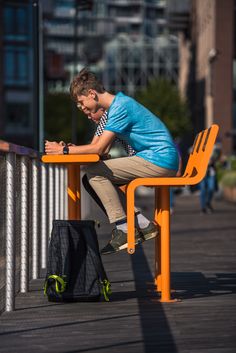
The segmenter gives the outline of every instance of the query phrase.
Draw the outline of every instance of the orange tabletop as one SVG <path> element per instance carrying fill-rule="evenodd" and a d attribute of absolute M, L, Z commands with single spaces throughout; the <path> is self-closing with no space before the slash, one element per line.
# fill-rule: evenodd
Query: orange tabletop
<path fill-rule="evenodd" d="M 100 157 L 98 154 L 78 154 L 76 155 L 43 155 L 42 157 L 42 161 L 45 163 L 60 163 L 58 164 L 65 163 L 76 163 L 85 164 L 99 161 Z"/>
<path fill-rule="evenodd" d="M 100 160 L 100 156 L 97 154 L 78 154 L 74 155 L 43 155 L 41 158 L 42 162 L 47 163 L 63 164 L 67 164 L 68 176 L 68 185 L 67 189 L 68 197 L 68 220 L 78 219 L 82 218 L 81 217 L 81 203 L 80 180 L 80 165 L 84 164 L 88 164 L 97 162 Z"/>

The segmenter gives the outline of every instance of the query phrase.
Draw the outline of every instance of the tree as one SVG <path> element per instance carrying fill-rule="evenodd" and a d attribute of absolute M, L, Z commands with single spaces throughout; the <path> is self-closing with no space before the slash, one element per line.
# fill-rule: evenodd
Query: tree
<path fill-rule="evenodd" d="M 191 130 L 190 113 L 186 101 L 183 100 L 179 93 L 178 88 L 165 78 L 159 78 L 151 81 L 149 85 L 144 89 L 138 92 L 135 96 L 136 99 L 161 119 L 167 126 L 175 139 L 177 137 L 182 137 Z"/>
<path fill-rule="evenodd" d="M 58 141 L 62 140 L 66 142 L 70 142 L 72 133 L 71 134 L 72 125 L 71 121 L 72 113 L 72 104 L 74 104 L 71 100 L 69 95 L 64 93 L 55 93 L 57 94 L 48 93 L 45 98 L 45 139 L 52 141 Z M 93 135 L 94 127 L 92 123 L 82 112 L 78 110 L 77 131 L 77 140 L 79 145 L 88 143 L 92 136 Z"/>

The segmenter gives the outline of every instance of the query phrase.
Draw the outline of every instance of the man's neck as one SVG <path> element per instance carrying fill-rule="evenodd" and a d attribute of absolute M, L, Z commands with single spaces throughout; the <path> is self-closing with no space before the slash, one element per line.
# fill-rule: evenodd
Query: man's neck
<path fill-rule="evenodd" d="M 103 107 L 106 110 L 108 110 L 113 101 L 115 97 L 116 96 L 109 93 L 110 92 L 106 92 L 104 93 L 98 94 L 99 102 L 99 106 L 100 104 L 102 108 Z"/>

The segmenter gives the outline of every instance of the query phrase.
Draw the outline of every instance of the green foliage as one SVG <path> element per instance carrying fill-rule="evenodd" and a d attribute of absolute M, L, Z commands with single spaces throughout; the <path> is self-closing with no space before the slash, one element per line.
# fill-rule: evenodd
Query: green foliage
<path fill-rule="evenodd" d="M 229 162 L 230 168 L 232 171 L 236 171 L 236 156 L 232 155 L 234 156 L 230 156 L 229 158 Z"/>
<path fill-rule="evenodd" d="M 230 156 L 224 157 L 224 158 L 222 161 L 221 159 L 216 162 L 217 178 L 218 182 L 222 182 L 221 181 L 225 174 L 229 174 L 228 173 L 233 171 L 236 172 L 236 156 L 232 155 Z"/>
<path fill-rule="evenodd" d="M 92 133 L 94 128 L 93 125 L 83 113 L 74 107 L 69 95 L 64 93 L 58 93 L 56 94 L 48 93 L 45 98 L 45 139 L 52 141 L 58 141 L 62 140 L 69 143 L 72 139 L 72 114 L 76 115 L 77 124 L 76 128 L 77 144 L 86 144 L 91 138 Z"/>
<path fill-rule="evenodd" d="M 224 187 L 229 187 L 231 188 L 236 187 L 236 171 L 228 171 L 230 172 L 226 172 L 223 176 L 221 180 L 221 185 Z"/>
<path fill-rule="evenodd" d="M 137 92 L 135 98 L 142 104 L 146 107 L 161 119 L 167 126 L 172 134 L 173 137 L 181 137 L 185 135 L 191 128 L 190 115 L 188 107 L 186 102 L 182 99 L 178 90 L 171 82 L 163 78 L 151 81 L 147 88 L 141 91 Z"/>

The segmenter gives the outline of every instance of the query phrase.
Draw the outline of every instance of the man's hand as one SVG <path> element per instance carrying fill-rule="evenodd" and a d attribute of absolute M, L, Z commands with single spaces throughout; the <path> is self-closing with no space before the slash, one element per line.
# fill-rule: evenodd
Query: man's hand
<path fill-rule="evenodd" d="M 45 153 L 48 154 L 52 154 L 59 155 L 63 154 L 63 150 L 64 144 L 55 142 L 51 142 L 46 140 L 45 143 Z"/>
<path fill-rule="evenodd" d="M 66 143 L 64 141 L 60 141 L 59 144 L 59 145 L 64 146 L 66 146 Z"/>

